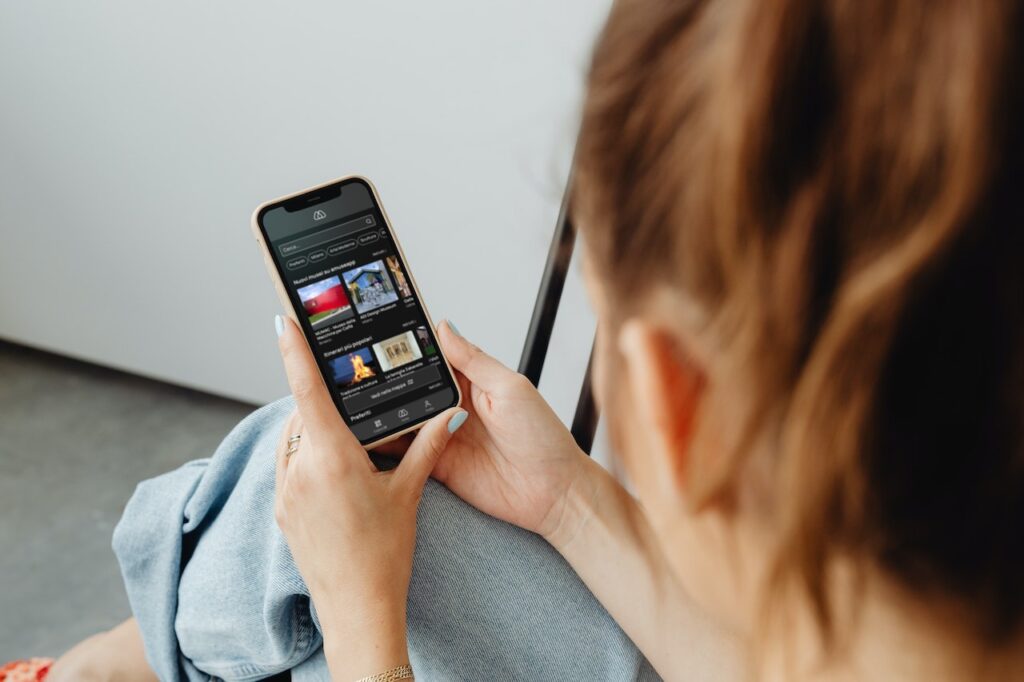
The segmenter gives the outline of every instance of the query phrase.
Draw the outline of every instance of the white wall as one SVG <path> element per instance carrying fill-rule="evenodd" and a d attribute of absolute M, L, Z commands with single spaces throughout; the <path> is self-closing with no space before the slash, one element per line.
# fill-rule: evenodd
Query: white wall
<path fill-rule="evenodd" d="M 350 172 L 362 172 L 377 183 L 434 318 L 451 317 L 467 336 L 513 366 L 518 358 L 568 168 L 588 50 L 610 3 L 587 0 L 446 0 L 439 2 L 173 2 L 37 0 L 0 3 L 0 337 L 229 396 L 264 402 L 285 392 L 270 319 L 279 307 L 247 227 L 252 208 L 263 200 Z M 592 321 L 576 282 L 572 282 L 543 389 L 564 417 L 571 415 L 592 332 Z"/>

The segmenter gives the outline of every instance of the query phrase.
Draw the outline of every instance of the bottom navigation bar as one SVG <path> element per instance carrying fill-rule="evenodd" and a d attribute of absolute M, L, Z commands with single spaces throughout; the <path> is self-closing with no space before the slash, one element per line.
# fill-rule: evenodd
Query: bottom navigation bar
<path fill-rule="evenodd" d="M 432 413 L 441 411 L 450 404 L 454 396 L 452 389 L 447 388 L 403 405 L 393 410 L 372 417 L 352 425 L 351 430 L 359 440 L 364 441 L 393 430 L 403 425 L 417 421 L 424 416 Z"/>

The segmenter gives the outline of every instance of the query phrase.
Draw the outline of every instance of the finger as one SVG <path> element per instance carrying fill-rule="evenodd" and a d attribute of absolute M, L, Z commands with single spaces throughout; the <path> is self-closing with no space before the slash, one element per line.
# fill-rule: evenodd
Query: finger
<path fill-rule="evenodd" d="M 420 429 L 395 472 L 399 485 L 417 491 L 421 490 L 453 434 L 468 419 L 468 412 L 460 408 L 452 408 L 433 418 Z"/>
<path fill-rule="evenodd" d="M 293 411 L 285 421 L 275 453 L 275 490 L 279 493 L 283 489 L 289 457 L 286 453 L 289 448 L 289 438 L 296 434 L 301 434 L 302 428 L 302 422 L 297 411 Z"/>
<path fill-rule="evenodd" d="M 440 342 L 445 356 L 453 367 L 464 375 L 474 384 L 489 392 L 497 390 L 504 383 L 517 374 L 494 358 L 485 353 L 456 332 L 449 322 L 445 321 L 438 329 Z"/>
<path fill-rule="evenodd" d="M 463 400 L 462 406 L 468 409 L 475 408 L 473 401 L 474 396 L 472 388 L 472 382 L 463 374 L 456 370 L 455 375 Z M 481 391 L 478 389 L 477 394 Z"/>
<path fill-rule="evenodd" d="M 333 440 L 340 439 L 344 445 L 359 444 L 342 419 L 332 400 L 305 338 L 293 321 L 283 316 L 278 316 L 279 348 L 283 359 L 288 381 L 304 426 L 313 438 L 321 438 Z"/>

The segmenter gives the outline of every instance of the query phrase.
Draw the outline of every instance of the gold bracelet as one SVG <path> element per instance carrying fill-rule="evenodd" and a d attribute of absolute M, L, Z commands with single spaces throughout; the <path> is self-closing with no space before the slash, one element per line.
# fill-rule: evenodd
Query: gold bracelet
<path fill-rule="evenodd" d="M 414 679 L 413 671 L 411 665 L 406 664 L 387 671 L 362 678 L 355 682 L 396 682 L 400 680 L 409 680 Z"/>

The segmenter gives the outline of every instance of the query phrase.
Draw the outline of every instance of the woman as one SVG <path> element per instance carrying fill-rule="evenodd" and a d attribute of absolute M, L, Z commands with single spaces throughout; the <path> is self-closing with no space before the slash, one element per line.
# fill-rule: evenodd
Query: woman
<path fill-rule="evenodd" d="M 408 662 L 406 599 L 414 553 L 417 502 L 429 475 L 490 516 L 540 535 L 563 556 L 663 678 L 675 678 L 683 645 L 675 634 L 692 626 L 693 604 L 747 644 L 753 676 L 768 680 L 842 679 L 899 680 L 1024 679 L 1024 439 L 1024 286 L 1022 212 L 1014 181 L 1024 165 L 1022 90 L 1017 86 L 1022 16 L 1019 3 L 891 0 L 661 2 L 618 1 L 594 54 L 579 143 L 573 210 L 584 240 L 586 278 L 599 320 L 594 386 L 617 454 L 635 489 L 635 498 L 581 452 L 530 384 L 444 325 L 439 336 L 469 398 L 464 408 L 439 415 L 421 430 L 395 471 L 379 473 L 337 416 L 298 329 L 279 317 L 276 328 L 298 410 L 280 434 L 276 467 L 276 517 L 315 605 L 328 666 L 335 680 L 402 679 Z"/>

